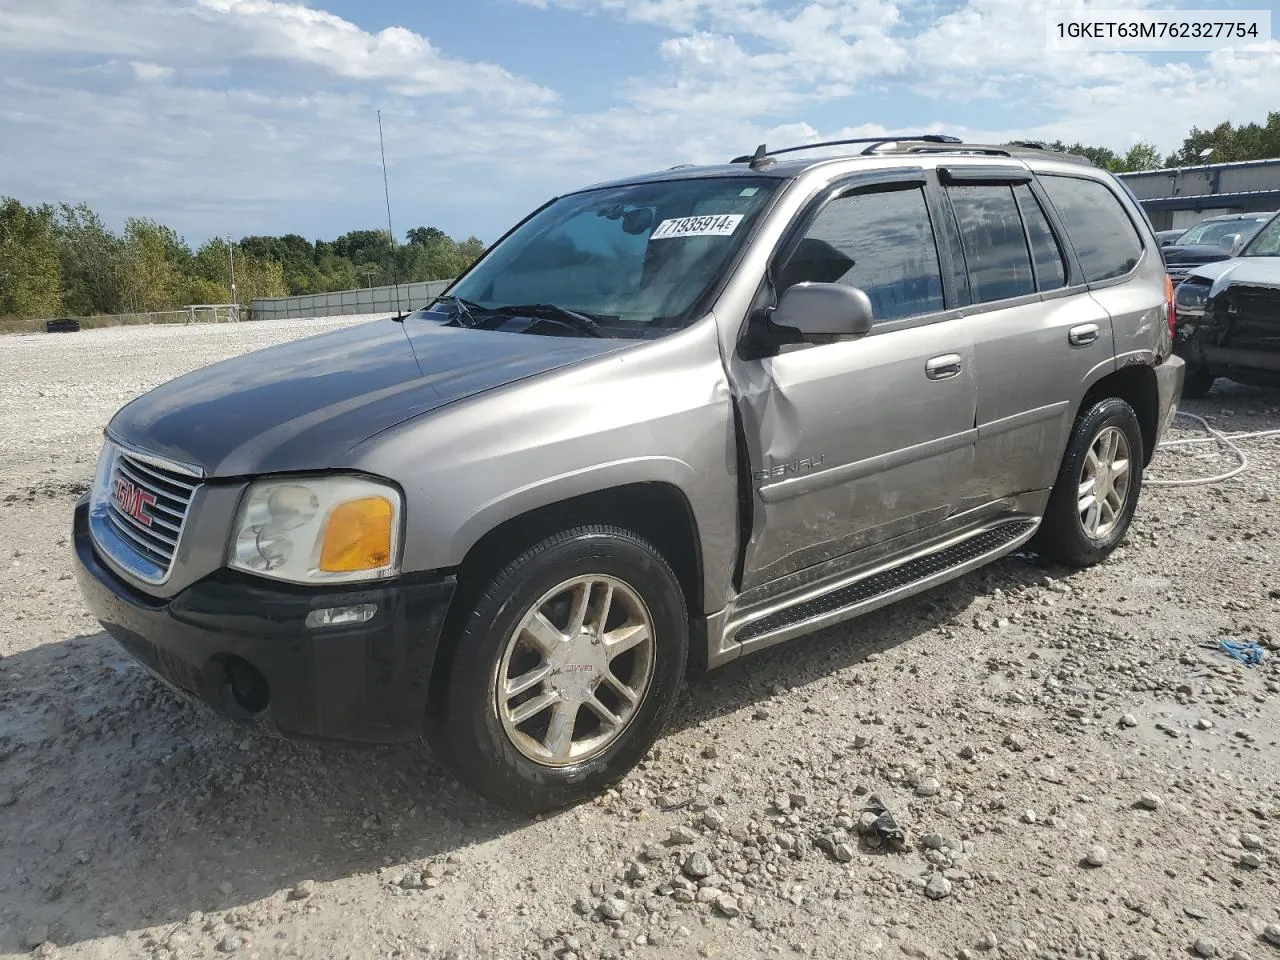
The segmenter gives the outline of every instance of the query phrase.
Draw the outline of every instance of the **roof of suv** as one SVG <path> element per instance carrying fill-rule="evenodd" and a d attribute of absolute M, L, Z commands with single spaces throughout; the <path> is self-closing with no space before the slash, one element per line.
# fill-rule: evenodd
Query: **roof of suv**
<path fill-rule="evenodd" d="M 1237 220 L 1263 220 L 1268 219 L 1274 215 L 1275 211 L 1257 211 L 1249 212 L 1220 215 L 1204 218 L 1195 225 L 1202 224 L 1208 222 L 1230 221 Z"/>
<path fill-rule="evenodd" d="M 623 178 L 598 184 L 589 189 L 677 179 L 741 176 L 793 179 L 814 167 L 835 161 L 856 159 L 881 160 L 891 157 L 932 156 L 963 156 L 1029 160 L 1033 159 L 1063 161 L 1097 169 L 1087 158 L 1050 149 L 1044 145 L 1029 141 L 1000 145 L 965 143 L 957 138 L 928 134 L 908 137 L 878 137 L 828 141 L 769 150 L 763 143 L 753 155 L 741 156 L 726 164 L 700 165 L 684 164 L 663 170 Z M 781 155 L 812 150 L 839 150 L 815 156 L 780 159 Z"/>

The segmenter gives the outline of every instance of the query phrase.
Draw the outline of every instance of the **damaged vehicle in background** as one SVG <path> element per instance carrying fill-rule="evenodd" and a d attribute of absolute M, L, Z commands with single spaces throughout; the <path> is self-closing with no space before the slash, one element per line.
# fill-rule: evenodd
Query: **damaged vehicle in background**
<path fill-rule="evenodd" d="M 1161 244 L 1162 252 L 1168 274 L 1175 285 L 1184 281 L 1191 270 L 1203 264 L 1231 259 L 1237 255 L 1255 234 L 1274 214 L 1270 211 L 1225 215 L 1207 218 L 1187 230 L 1171 245 Z"/>
<path fill-rule="evenodd" d="M 1207 395 L 1217 377 L 1227 377 L 1243 384 L 1280 387 L 1280 214 L 1275 214 L 1252 239 L 1237 258 L 1196 267 L 1176 291 L 1175 352 L 1187 361 L 1184 395 L 1193 398 Z"/>

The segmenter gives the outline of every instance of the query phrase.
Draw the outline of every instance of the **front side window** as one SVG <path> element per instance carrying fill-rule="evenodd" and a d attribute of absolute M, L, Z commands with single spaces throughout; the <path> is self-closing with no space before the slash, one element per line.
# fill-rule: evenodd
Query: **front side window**
<path fill-rule="evenodd" d="M 941 273 L 933 228 L 922 188 L 916 188 L 853 194 L 837 198 L 822 209 L 775 278 L 779 293 L 800 281 L 838 283 L 859 288 L 869 295 L 876 323 L 941 311 L 944 307 Z"/>
<path fill-rule="evenodd" d="M 1038 174 L 1039 179 L 1059 213 L 1079 259 L 1087 282 L 1093 283 L 1122 276 L 1133 270 L 1141 258 L 1143 245 L 1136 228 L 1119 199 L 1107 186 L 1096 180 L 1057 175 Z"/>
<path fill-rule="evenodd" d="M 601 189 L 565 196 L 544 208 L 500 243 L 449 291 L 438 310 L 455 309 L 462 300 L 470 317 L 496 330 L 503 327 L 497 310 L 519 316 L 521 307 L 541 307 L 528 313 L 543 316 L 549 304 L 588 317 L 604 335 L 645 337 L 689 324 L 696 303 L 723 273 L 782 181 L 774 178 L 727 177 L 683 179 Z M 548 324 L 544 327 L 523 327 L 532 332 L 563 333 L 564 325 Z"/>
<path fill-rule="evenodd" d="M 948 191 L 959 229 L 973 302 L 984 303 L 1013 298 L 1035 293 L 1035 281 L 1021 217 L 1010 184 L 997 185 L 966 185 L 949 187 Z"/>
<path fill-rule="evenodd" d="M 1241 256 L 1280 256 L 1280 213 L 1267 223 L 1242 251 Z"/>

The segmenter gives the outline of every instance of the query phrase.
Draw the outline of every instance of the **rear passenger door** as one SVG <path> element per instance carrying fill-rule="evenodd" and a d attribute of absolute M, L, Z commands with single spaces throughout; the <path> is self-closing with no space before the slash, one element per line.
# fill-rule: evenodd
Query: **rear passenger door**
<path fill-rule="evenodd" d="M 1122 185 L 1108 175 L 1105 179 L 1042 173 L 1037 176 L 1065 231 L 1065 237 L 1078 259 L 1082 280 L 1088 287 L 1089 295 L 1108 312 L 1112 325 L 1117 369 L 1131 363 L 1153 363 L 1153 350 L 1168 325 L 1163 258 L 1148 235 L 1141 207 L 1126 194 Z"/>
<path fill-rule="evenodd" d="M 939 174 L 952 216 L 951 224 L 969 307 L 965 313 L 974 346 L 978 394 L 975 463 L 967 500 L 991 502 L 1053 486 L 1082 384 L 1096 368 L 1114 364 L 1111 321 L 1107 311 L 1089 295 L 1080 271 L 1043 195 L 1025 167 L 967 167 L 941 168 Z"/>

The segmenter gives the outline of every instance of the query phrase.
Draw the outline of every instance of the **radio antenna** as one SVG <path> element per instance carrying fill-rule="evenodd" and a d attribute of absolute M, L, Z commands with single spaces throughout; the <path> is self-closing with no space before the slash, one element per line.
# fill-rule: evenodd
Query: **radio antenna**
<path fill-rule="evenodd" d="M 392 259 L 391 266 L 392 277 L 395 288 L 397 320 L 403 320 L 405 315 L 401 307 L 400 290 L 396 260 L 396 240 L 392 224 L 391 207 L 389 195 L 389 185 L 385 153 L 385 145 L 380 108 L 377 112 L 382 168 L 384 180 L 384 193 L 386 204 L 389 237 L 392 245 L 391 254 Z"/>

